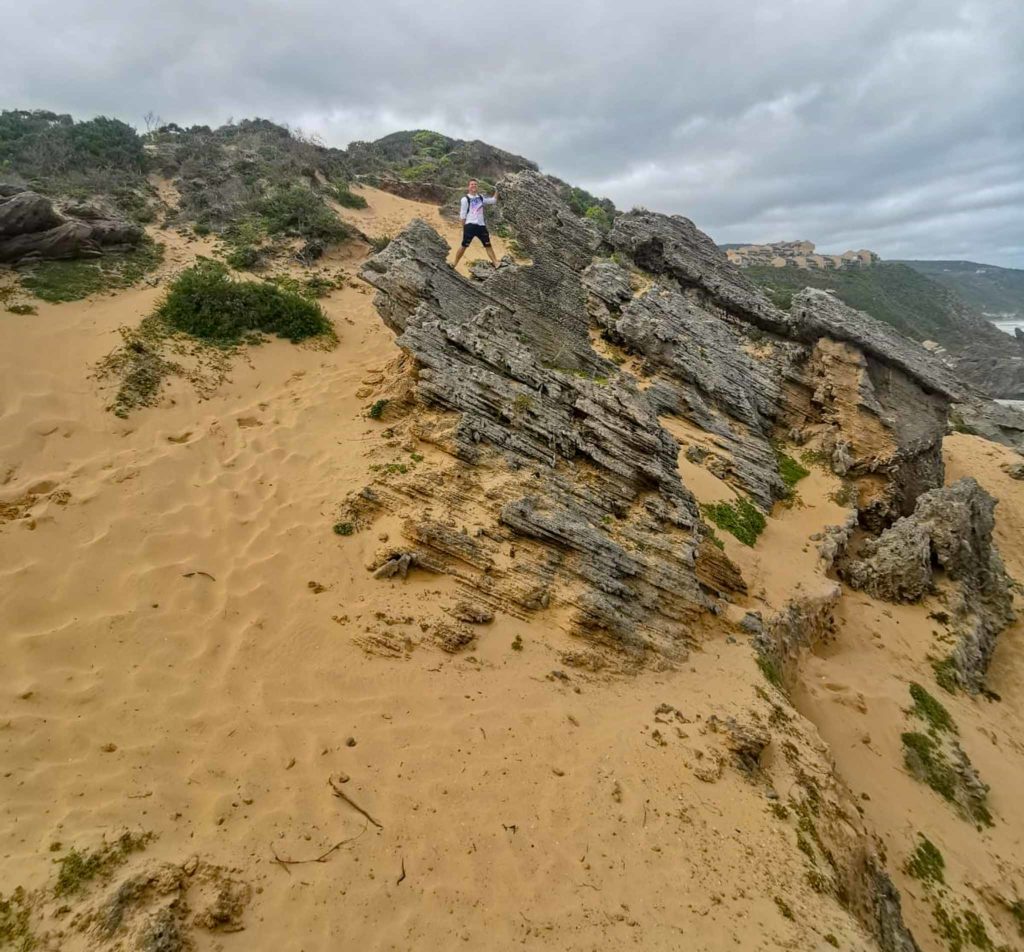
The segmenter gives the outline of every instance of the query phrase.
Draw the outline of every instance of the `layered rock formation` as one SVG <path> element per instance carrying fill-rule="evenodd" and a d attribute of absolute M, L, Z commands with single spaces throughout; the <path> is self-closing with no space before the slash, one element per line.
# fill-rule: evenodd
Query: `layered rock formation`
<path fill-rule="evenodd" d="M 689 220 L 639 211 L 619 216 L 607 237 L 560 202 L 554 183 L 527 171 L 501 182 L 505 215 L 532 265 L 506 264 L 480 281 L 466 281 L 446 264 L 447 246 L 427 224 L 415 222 L 366 265 L 362 276 L 378 289 L 376 306 L 415 366 L 402 427 L 468 465 L 444 492 L 448 519 L 424 519 L 422 500 L 432 494 L 422 474 L 389 473 L 348 502 L 351 518 L 368 522 L 384 511 L 408 515 L 403 545 L 381 551 L 378 566 L 407 554 L 408 563 L 452 572 L 493 605 L 524 613 L 557 602 L 572 607 L 572 629 L 590 640 L 670 659 L 695 640 L 694 623 L 718 612 L 720 598 L 743 588 L 738 572 L 710 541 L 696 501 L 680 480 L 676 461 L 680 446 L 659 423 L 659 416 L 677 417 L 712 435 L 727 482 L 765 511 L 788 492 L 779 474 L 776 442 L 791 437 L 814 446 L 858 489 L 860 522 L 876 532 L 913 511 L 917 497 L 942 484 L 941 442 L 950 405 L 964 390 L 945 366 L 923 350 L 823 293 L 805 292 L 790 314 L 776 309 Z M 473 535 L 461 520 L 469 511 L 478 514 Z"/>
<path fill-rule="evenodd" d="M 866 267 L 878 261 L 879 257 L 876 253 L 863 249 L 857 251 L 849 250 L 840 254 L 820 254 L 815 252 L 815 244 L 809 241 L 785 241 L 765 244 L 730 246 L 724 249 L 726 256 L 730 262 L 740 267 L 759 265 L 779 268 L 788 267 L 822 270 L 840 270 Z"/>
<path fill-rule="evenodd" d="M 32 191 L 4 188 L 0 193 L 0 263 L 18 263 L 36 260 L 68 259 L 101 256 L 105 249 L 121 249 L 138 243 L 145 234 L 140 226 L 114 218 L 90 205 L 74 204 L 66 207 L 63 214 L 55 209 L 50 200 Z"/>

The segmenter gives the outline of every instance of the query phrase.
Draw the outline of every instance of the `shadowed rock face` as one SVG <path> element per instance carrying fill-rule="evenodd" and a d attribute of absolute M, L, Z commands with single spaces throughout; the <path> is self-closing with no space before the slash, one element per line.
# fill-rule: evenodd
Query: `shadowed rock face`
<path fill-rule="evenodd" d="M 712 435 L 727 463 L 726 479 L 765 510 L 784 495 L 774 441 L 792 435 L 821 440 L 837 470 L 860 482 L 863 520 L 881 529 L 912 508 L 918 494 L 942 484 L 940 448 L 949 403 L 961 393 L 943 366 L 924 351 L 888 338 L 870 318 L 845 308 L 828 295 L 802 295 L 792 315 L 776 310 L 687 219 L 637 212 L 621 215 L 605 241 L 592 223 L 571 213 L 545 177 L 528 171 L 509 177 L 500 185 L 504 214 L 532 265 L 509 265 L 469 282 L 447 265 L 448 246 L 426 223 L 416 221 L 364 267 L 362 277 L 377 288 L 377 310 L 415 362 L 413 405 L 436 416 L 415 431 L 479 473 L 494 475 L 486 489 L 468 477 L 451 490 L 424 487 L 419 476 L 368 488 L 352 506 L 363 516 L 376 508 L 406 514 L 412 564 L 453 571 L 497 607 L 524 612 L 560 599 L 573 605 L 575 630 L 595 640 L 673 657 L 694 638 L 693 621 L 717 609 L 717 598 L 743 586 L 736 570 L 708 540 L 698 505 L 678 476 L 678 442 L 660 425 L 659 416 L 676 415 Z M 449 511 L 485 511 L 494 525 L 473 537 L 417 517 L 424 499 L 447 491 Z M 610 343 L 629 355 L 629 372 L 604 355 Z M 512 543 L 519 550 L 513 565 L 502 565 L 501 547 Z M 467 565 L 486 572 L 485 582 L 465 569 Z"/>
<path fill-rule="evenodd" d="M 79 213 L 80 217 L 67 218 L 56 211 L 48 199 L 31 191 L 22 191 L 6 197 L 0 197 L 0 263 L 13 263 L 35 260 L 50 260 L 101 256 L 104 247 L 136 245 L 143 237 L 143 228 L 131 223 L 103 217 L 89 206 L 68 209 L 69 214 Z"/>

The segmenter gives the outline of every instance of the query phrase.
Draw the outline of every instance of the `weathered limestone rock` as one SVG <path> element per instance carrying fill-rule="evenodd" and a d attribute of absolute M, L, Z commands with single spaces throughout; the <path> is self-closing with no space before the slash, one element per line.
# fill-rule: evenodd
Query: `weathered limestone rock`
<path fill-rule="evenodd" d="M 744 583 L 726 557 L 711 550 L 697 504 L 678 477 L 678 442 L 661 426 L 660 418 L 677 417 L 707 433 L 715 473 L 767 510 L 787 493 L 778 471 L 776 440 L 793 432 L 816 440 L 833 468 L 855 483 L 862 525 L 877 532 L 912 512 L 919 495 L 942 485 L 941 443 L 951 400 L 964 400 L 966 391 L 938 359 L 824 293 L 800 294 L 791 315 L 778 310 L 686 219 L 638 211 L 618 216 L 608 237 L 563 205 L 553 184 L 535 172 L 522 172 L 500 183 L 505 218 L 533 263 L 484 270 L 468 282 L 446 264 L 447 244 L 426 223 L 415 221 L 365 266 L 361 275 L 378 289 L 377 310 L 416 364 L 414 394 L 420 438 L 429 439 L 466 467 L 443 493 L 451 511 L 483 508 L 495 522 L 481 538 L 413 518 L 411 558 L 457 575 L 494 605 L 525 612 L 561 596 L 573 603 L 576 629 L 594 640 L 672 656 L 692 640 L 691 623 Z M 437 482 L 411 476 L 387 480 L 355 503 L 364 514 L 377 510 L 402 511 L 442 491 Z M 599 336 L 630 358 L 614 363 L 593 345 Z M 793 640 L 781 630 L 806 621 L 779 618 L 776 644 Z M 835 558 L 850 534 L 846 526 L 842 539 L 829 539 L 828 558 Z M 500 547 L 508 542 L 520 552 L 509 566 Z M 489 486 L 466 475 L 488 472 Z M 922 585 L 908 578 L 908 598 Z"/>
<path fill-rule="evenodd" d="M 1013 621 L 1011 584 L 992 540 L 995 501 L 973 478 L 965 477 L 953 485 L 925 493 L 919 498 L 913 516 L 901 519 L 877 539 L 867 540 L 856 555 L 840 569 L 851 586 L 890 601 L 915 601 L 934 588 L 939 568 L 957 586 L 953 612 L 959 642 L 951 658 L 953 672 L 963 687 L 975 692 L 981 688 L 999 633 Z"/>
<path fill-rule="evenodd" d="M 0 197 L 0 263 L 13 263 L 35 260 L 50 260 L 101 256 L 105 247 L 137 245 L 145 233 L 140 226 L 125 221 L 95 217 L 99 213 L 91 206 L 86 206 L 87 217 L 66 219 L 56 211 L 49 200 L 31 191 L 23 191 L 6 198 Z"/>
<path fill-rule="evenodd" d="M 23 235 L 49 230 L 62 223 L 63 219 L 54 209 L 49 200 L 33 192 L 24 191 L 7 198 L 0 198 L 0 241 Z"/>

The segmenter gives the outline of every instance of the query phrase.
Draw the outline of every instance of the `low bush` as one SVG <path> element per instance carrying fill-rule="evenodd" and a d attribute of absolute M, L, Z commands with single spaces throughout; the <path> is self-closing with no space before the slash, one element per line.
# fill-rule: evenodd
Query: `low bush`
<path fill-rule="evenodd" d="M 346 225 L 340 221 L 318 195 L 304 186 L 293 184 L 273 190 L 269 195 L 260 200 L 257 213 L 263 218 L 268 234 L 321 240 L 327 242 L 339 242 L 349 237 L 350 232 Z"/>
<path fill-rule="evenodd" d="M 261 267 L 265 262 L 265 253 L 263 249 L 250 245 L 243 245 L 234 248 L 225 256 L 225 260 L 230 267 L 236 270 L 251 270 Z"/>
<path fill-rule="evenodd" d="M 333 336 L 332 325 L 319 305 L 293 292 L 265 282 L 240 281 L 232 279 L 225 265 L 201 258 L 198 263 L 179 274 L 158 309 L 158 315 L 174 328 L 205 340 L 220 343 L 236 343 L 255 333 L 273 334 L 295 342 L 322 335 Z"/>
<path fill-rule="evenodd" d="M 368 207 L 367 201 L 362 195 L 352 192 L 348 184 L 336 184 L 330 190 L 330 195 L 341 205 L 347 208 L 362 209 Z"/>

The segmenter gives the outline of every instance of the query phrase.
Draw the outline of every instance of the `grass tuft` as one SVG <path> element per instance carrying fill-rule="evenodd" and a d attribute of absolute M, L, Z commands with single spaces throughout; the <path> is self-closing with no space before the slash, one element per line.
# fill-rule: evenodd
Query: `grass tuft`
<path fill-rule="evenodd" d="M 904 761 L 911 773 L 919 778 L 948 801 L 955 802 L 957 779 L 955 772 L 948 763 L 942 750 L 936 741 L 927 735 L 919 732 L 904 732 L 901 736 L 904 748 Z"/>
<path fill-rule="evenodd" d="M 798 482 L 809 475 L 810 471 L 799 463 L 796 459 L 782 452 L 777 452 L 778 469 L 781 477 L 791 495 Z"/>
<path fill-rule="evenodd" d="M 50 303 L 61 303 L 79 300 L 98 292 L 128 288 L 139 282 L 145 275 L 156 268 L 163 259 L 164 247 L 146 239 L 137 248 L 122 254 L 106 254 L 96 259 L 40 262 L 24 269 L 21 278 L 22 287 L 35 296 Z"/>
<path fill-rule="evenodd" d="M 739 497 L 733 503 L 722 501 L 714 503 L 702 504 L 701 509 L 705 516 L 721 529 L 729 532 L 744 544 L 752 547 L 767 525 L 765 517 L 750 500 L 744 497 Z"/>
<path fill-rule="evenodd" d="M 960 686 L 958 673 L 953 656 L 947 656 L 946 658 L 932 661 L 932 666 L 937 684 L 948 693 L 956 694 Z"/>
<path fill-rule="evenodd" d="M 958 732 L 956 725 L 947 709 L 922 686 L 915 682 L 910 684 L 909 691 L 914 704 L 910 712 L 926 722 L 929 726 L 930 732 L 935 733 L 949 732 L 954 734 Z"/>
<path fill-rule="evenodd" d="M 31 952 L 39 946 L 31 928 L 31 909 L 28 896 L 22 887 L 17 887 L 8 898 L 0 894 L 0 949 L 9 949 L 13 952 Z"/>
<path fill-rule="evenodd" d="M 944 859 L 938 848 L 922 834 L 919 834 L 920 840 L 915 850 L 907 862 L 905 869 L 908 874 L 926 883 L 944 883 Z"/>
<path fill-rule="evenodd" d="M 127 831 L 112 843 L 104 845 L 93 851 L 81 852 L 73 848 L 59 861 L 60 867 L 54 890 L 55 897 L 72 895 L 80 891 L 94 878 L 108 873 L 126 860 L 131 853 L 142 851 L 155 835 L 151 833 L 134 834 Z"/>

